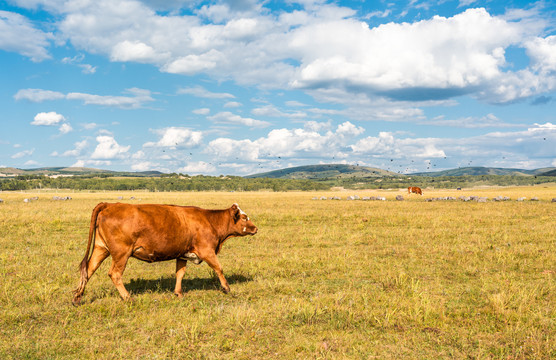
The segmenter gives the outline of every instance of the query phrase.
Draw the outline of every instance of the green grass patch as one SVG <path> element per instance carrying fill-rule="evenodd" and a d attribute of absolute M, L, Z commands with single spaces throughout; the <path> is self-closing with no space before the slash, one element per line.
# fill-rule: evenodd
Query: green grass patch
<path fill-rule="evenodd" d="M 391 200 L 400 192 L 360 191 L 360 196 L 386 195 L 387 202 L 339 201 L 315 201 L 311 197 L 333 193 L 72 193 L 73 200 L 60 203 L 38 193 L 39 201 L 25 204 L 22 200 L 30 194 L 2 193 L 0 216 L 0 359 L 52 358 L 61 359 L 144 359 L 167 358 L 194 359 L 304 359 L 369 358 L 392 359 L 470 358 L 481 359 L 547 359 L 556 357 L 556 243 L 556 205 L 548 202 L 555 193 L 556 187 L 493 188 L 462 193 L 484 196 L 538 196 L 541 201 L 491 203 L 425 202 L 424 197 L 412 196 L 402 203 Z M 116 201 L 121 194 L 127 202 L 169 203 L 222 209 L 237 201 L 260 228 L 255 237 L 229 239 L 219 256 L 231 288 L 231 294 L 220 293 L 218 280 L 206 264 L 189 264 L 183 281 L 184 299 L 173 296 L 175 262 L 147 264 L 131 258 L 124 274 L 124 284 L 132 294 L 133 302 L 122 302 L 107 274 L 111 259 L 107 259 L 90 280 L 80 307 L 71 306 L 72 291 L 78 283 L 77 266 L 85 253 L 91 210 L 100 201 Z M 425 196 L 452 196 L 440 190 Z M 334 193 L 344 198 L 352 193 Z"/>

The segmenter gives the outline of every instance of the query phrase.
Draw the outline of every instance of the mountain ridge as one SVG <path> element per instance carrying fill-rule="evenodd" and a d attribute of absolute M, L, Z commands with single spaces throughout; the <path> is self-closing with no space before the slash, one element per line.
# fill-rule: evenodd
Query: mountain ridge
<path fill-rule="evenodd" d="M 246 178 L 263 178 L 302 179 L 312 180 L 358 178 L 402 177 L 411 176 L 437 177 L 444 176 L 470 176 L 493 175 L 528 176 L 556 176 L 556 167 L 549 167 L 534 169 L 481 167 L 466 167 L 430 172 L 419 172 L 407 174 L 401 174 L 378 168 L 364 166 L 341 164 L 321 164 L 317 165 L 309 165 L 285 168 L 272 171 L 242 176 Z M 148 171 L 136 172 L 105 170 L 101 169 L 80 167 L 47 167 L 24 169 L 9 167 L 0 168 L 0 177 L 10 177 L 26 175 L 45 175 L 49 176 L 58 175 L 74 176 L 85 175 L 99 175 L 142 177 L 158 177 L 165 174 L 159 171 Z"/>

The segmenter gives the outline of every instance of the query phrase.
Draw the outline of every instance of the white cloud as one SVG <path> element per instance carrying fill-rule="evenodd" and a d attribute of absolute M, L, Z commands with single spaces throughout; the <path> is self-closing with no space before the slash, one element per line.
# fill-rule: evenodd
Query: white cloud
<path fill-rule="evenodd" d="M 85 167 L 85 161 L 83 160 L 77 160 L 73 165 L 72 163 L 71 167 Z"/>
<path fill-rule="evenodd" d="M 85 130 L 91 130 L 97 127 L 99 125 L 95 123 L 86 123 L 82 125 Z"/>
<path fill-rule="evenodd" d="M 91 105 L 112 106 L 127 109 L 135 109 L 143 107 L 145 103 L 154 101 L 149 90 L 134 88 L 130 88 L 125 91 L 132 96 L 123 96 L 101 95 L 73 92 L 66 94 L 49 90 L 35 89 L 21 89 L 13 96 L 17 100 L 21 100 L 23 99 L 35 102 L 41 102 L 49 100 L 57 100 L 61 99 L 74 100 L 80 100 L 87 105 Z"/>
<path fill-rule="evenodd" d="M 445 116 L 442 115 L 432 119 L 420 121 L 419 123 L 428 125 L 443 126 L 457 127 L 464 128 L 480 128 L 495 127 L 499 128 L 508 127 L 519 127 L 524 125 L 509 124 L 504 122 L 493 114 L 488 114 L 481 117 L 467 117 L 456 119 L 445 119 Z"/>
<path fill-rule="evenodd" d="M 11 156 L 12 159 L 17 159 L 32 155 L 33 154 L 35 149 L 31 149 L 29 150 L 25 150 L 17 153 Z"/>
<path fill-rule="evenodd" d="M 96 71 L 97 67 L 89 64 L 83 64 L 82 61 L 83 61 L 85 57 L 83 54 L 79 54 L 71 58 L 70 57 L 66 57 L 62 59 L 62 63 L 67 64 L 73 65 L 77 66 L 81 68 L 83 74 L 94 74 Z"/>
<path fill-rule="evenodd" d="M 87 105 L 92 105 L 111 106 L 130 109 L 135 109 L 143 107 L 144 103 L 154 101 L 149 90 L 134 88 L 125 90 L 134 96 L 106 96 L 83 93 L 71 92 L 66 95 L 66 99 L 71 100 L 82 100 Z"/>
<path fill-rule="evenodd" d="M 297 119 L 306 117 L 307 115 L 306 113 L 298 111 L 294 112 L 284 112 L 280 110 L 273 105 L 264 105 L 266 106 L 259 107 L 252 110 L 252 113 L 257 116 L 265 116 L 281 118 L 297 118 Z"/>
<path fill-rule="evenodd" d="M 465 93 L 467 88 L 483 84 L 501 75 L 500 67 L 504 64 L 504 48 L 519 41 L 522 34 L 518 24 L 510 23 L 489 15 L 484 9 L 471 9 L 450 18 L 437 17 L 411 24 L 405 23 L 400 24 L 390 23 L 371 29 L 354 20 L 317 24 L 295 30 L 293 46 L 307 48 L 299 78 L 292 84 L 299 87 L 325 86 L 329 83 L 343 82 L 349 87 L 364 89 L 398 99 L 415 100 L 454 96 L 459 92 Z M 457 93 L 451 95 L 448 89 L 452 89 Z M 343 41 L 349 35 L 352 41 Z"/>
<path fill-rule="evenodd" d="M 241 107 L 242 105 L 241 103 L 233 101 L 231 101 L 224 104 L 225 109 L 226 108 L 234 108 Z"/>
<path fill-rule="evenodd" d="M 135 171 L 147 171 L 153 168 L 153 164 L 151 162 L 147 161 L 144 162 L 136 163 L 131 166 L 131 169 Z"/>
<path fill-rule="evenodd" d="M 0 10 L 0 49 L 12 52 L 16 52 L 24 56 L 28 57 L 35 62 L 39 62 L 51 57 L 47 50 L 50 41 L 54 38 L 52 34 L 43 32 L 35 28 L 28 19 L 21 15 L 16 13 Z"/>
<path fill-rule="evenodd" d="M 525 47 L 530 58 L 533 64 L 532 68 L 541 73 L 556 72 L 556 35 L 555 35 L 544 38 L 537 37 L 524 43 Z"/>
<path fill-rule="evenodd" d="M 69 123 L 65 122 L 66 120 L 64 116 L 55 112 L 42 112 L 37 114 L 31 124 L 37 126 L 56 126 L 60 125 L 59 130 L 61 134 L 66 134 L 72 131 L 73 129 Z"/>
<path fill-rule="evenodd" d="M 201 144 L 203 136 L 202 132 L 198 131 L 194 131 L 186 128 L 176 127 L 171 127 L 152 131 L 162 136 L 158 142 L 148 142 L 143 145 L 145 147 L 176 147 L 193 148 L 198 146 Z"/>
<path fill-rule="evenodd" d="M 200 86 L 188 88 L 182 88 L 177 91 L 178 94 L 186 94 L 191 95 L 202 98 L 215 99 L 224 99 L 235 98 L 235 96 L 231 94 L 227 93 L 219 93 L 211 92 Z"/>
<path fill-rule="evenodd" d="M 177 170 L 180 173 L 188 174 L 192 175 L 201 174 L 208 174 L 213 173 L 217 170 L 216 169 L 213 165 L 203 161 L 198 161 L 200 162 L 191 162 L 186 165 L 187 166 L 182 167 Z"/>
<path fill-rule="evenodd" d="M 381 158 L 442 158 L 446 156 L 445 152 L 437 147 L 437 139 L 421 138 L 413 139 L 409 138 L 403 139 L 399 139 L 395 138 L 394 134 L 389 132 L 380 132 L 378 137 L 368 137 L 360 140 L 355 144 L 350 146 L 354 153 L 368 155 L 372 157 Z"/>
<path fill-rule="evenodd" d="M 186 75 L 192 75 L 210 70 L 216 67 L 219 62 L 223 61 L 224 55 L 220 52 L 214 49 L 199 55 L 189 55 L 177 58 L 177 59 L 163 66 L 161 70 L 170 73 Z"/>
<path fill-rule="evenodd" d="M 36 115 L 33 122 L 31 122 L 32 125 L 43 126 L 52 126 L 60 124 L 60 123 L 65 121 L 65 117 L 62 115 L 55 112 L 41 112 Z"/>
<path fill-rule="evenodd" d="M 263 121 L 250 118 L 245 118 L 230 112 L 220 112 L 212 116 L 206 118 L 217 123 L 234 124 L 239 125 L 243 125 L 251 127 L 256 127 L 260 128 L 270 126 L 270 123 L 266 121 Z"/>
<path fill-rule="evenodd" d="M 157 63 L 169 57 L 170 53 L 158 53 L 155 49 L 148 45 L 139 41 L 133 41 L 125 40 L 114 45 L 111 52 L 110 59 L 113 61 L 120 61 L 124 62 L 133 61 L 141 63 Z"/>
<path fill-rule="evenodd" d="M 48 90 L 36 89 L 20 89 L 14 96 L 14 100 L 28 100 L 34 102 L 41 102 L 49 100 L 53 100 L 64 99 L 65 95 L 62 93 Z"/>
<path fill-rule="evenodd" d="M 132 155 L 132 159 L 136 159 L 136 160 L 140 159 L 144 159 L 145 157 L 145 152 L 144 152 L 141 150 L 138 151 Z"/>
<path fill-rule="evenodd" d="M 80 156 L 87 147 L 88 145 L 88 141 L 86 140 L 82 140 L 82 141 L 74 143 L 75 148 L 71 150 L 67 150 L 59 156 L 68 157 L 75 157 Z M 56 154 L 52 154 L 52 156 L 58 156 L 57 152 L 54 153 Z"/>
<path fill-rule="evenodd" d="M 91 159 L 115 159 L 127 157 L 130 146 L 122 146 L 117 143 L 114 137 L 110 136 L 102 135 L 104 136 L 97 136 L 96 139 L 98 143 L 92 155 L 91 154 Z"/>
<path fill-rule="evenodd" d="M 208 115 L 210 113 L 210 109 L 208 108 L 200 108 L 192 111 L 194 114 L 201 115 Z"/>
<path fill-rule="evenodd" d="M 72 131 L 73 131 L 73 129 L 69 123 L 64 123 L 60 126 L 59 130 L 61 134 L 66 134 Z"/>
<path fill-rule="evenodd" d="M 335 132 L 327 130 L 324 134 L 318 131 L 326 130 L 327 126 L 317 126 L 315 122 L 305 129 L 275 129 L 270 131 L 267 136 L 253 141 L 248 139 L 242 140 L 235 140 L 227 138 L 219 138 L 211 141 L 205 151 L 220 159 L 235 161 L 249 161 L 272 160 L 279 158 L 309 157 L 314 158 L 337 153 L 349 143 L 351 139 L 362 133 L 363 129 L 355 126 L 349 122 L 345 122 L 337 127 Z"/>
<path fill-rule="evenodd" d="M 204 73 L 215 79 L 268 88 L 298 88 L 308 91 L 328 89 L 340 90 L 353 95 L 363 94 L 413 102 L 417 101 L 447 99 L 469 94 L 490 102 L 507 102 L 556 89 L 555 75 L 546 76 L 546 71 L 555 65 L 551 57 L 554 41 L 551 36 L 542 37 L 550 23 L 533 11 L 493 16 L 482 8 L 470 9 L 450 17 L 439 16 L 411 23 L 388 23 L 372 28 L 357 18 L 355 10 L 321 2 L 307 2 L 302 9 L 277 14 L 261 3 L 238 7 L 239 2 L 202 5 L 194 15 L 180 16 L 173 12 L 156 13 L 146 2 L 124 1 L 116 5 L 112 1 L 101 0 L 71 5 L 61 3 L 44 5 L 64 15 L 57 30 L 76 48 L 108 56 L 114 61 L 132 61 L 152 64 L 167 72 L 185 74 Z M 509 46 L 525 47 L 533 65 L 524 74 L 507 70 L 505 52 Z M 220 97 L 199 87 L 179 91 L 203 97 Z M 413 3 L 409 7 L 418 9 L 431 7 L 429 3 Z M 460 0 L 460 6 L 472 4 L 473 0 Z M 529 91 L 515 91 L 518 85 L 525 86 Z M 369 15 L 388 16 L 388 11 Z M 221 98 L 234 98 L 230 93 Z"/>

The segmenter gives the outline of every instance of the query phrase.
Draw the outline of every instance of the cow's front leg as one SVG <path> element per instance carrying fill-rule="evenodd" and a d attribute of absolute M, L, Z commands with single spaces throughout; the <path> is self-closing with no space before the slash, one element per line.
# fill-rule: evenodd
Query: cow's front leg
<path fill-rule="evenodd" d="M 176 264 L 176 281 L 174 293 L 180 298 L 184 297 L 183 296 L 182 291 L 182 280 L 184 276 L 186 270 L 187 260 L 177 259 Z"/>
<path fill-rule="evenodd" d="M 223 274 L 222 267 L 216 255 L 213 251 L 207 251 L 207 253 L 202 253 L 198 256 L 203 260 L 215 271 L 218 276 L 224 293 L 229 293 L 230 288 L 226 279 Z"/>

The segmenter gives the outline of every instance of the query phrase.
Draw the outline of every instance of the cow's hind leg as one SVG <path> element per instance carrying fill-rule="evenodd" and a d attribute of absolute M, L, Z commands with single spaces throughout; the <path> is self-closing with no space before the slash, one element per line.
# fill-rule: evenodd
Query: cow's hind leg
<path fill-rule="evenodd" d="M 101 264 L 109 255 L 110 254 L 106 248 L 99 246 L 95 246 L 93 252 L 89 261 L 88 266 L 87 273 L 88 271 L 88 277 L 86 278 L 90 279 L 91 277 Z"/>
<path fill-rule="evenodd" d="M 120 295 L 123 300 L 130 300 L 130 294 L 126 289 L 123 283 L 122 279 L 122 275 L 125 269 L 130 254 L 112 254 L 112 259 L 113 259 L 111 267 L 108 274 L 118 291 Z"/>
<path fill-rule="evenodd" d="M 88 281 L 104 260 L 109 256 L 109 252 L 103 247 L 99 246 L 95 246 L 90 258 L 87 264 L 87 277 L 82 277 L 80 284 L 77 290 L 75 291 L 74 296 L 72 303 L 75 305 L 79 305 L 85 289 L 85 287 Z"/>
<path fill-rule="evenodd" d="M 229 293 L 230 288 L 226 279 L 223 273 L 222 267 L 215 253 L 209 250 L 205 253 L 199 253 L 199 257 L 203 260 L 215 271 L 218 276 L 224 293 Z"/>
<path fill-rule="evenodd" d="M 176 266 L 176 281 L 174 293 L 180 298 L 184 297 L 183 296 L 182 291 L 182 280 L 184 276 L 186 270 L 187 260 L 177 259 Z"/>

